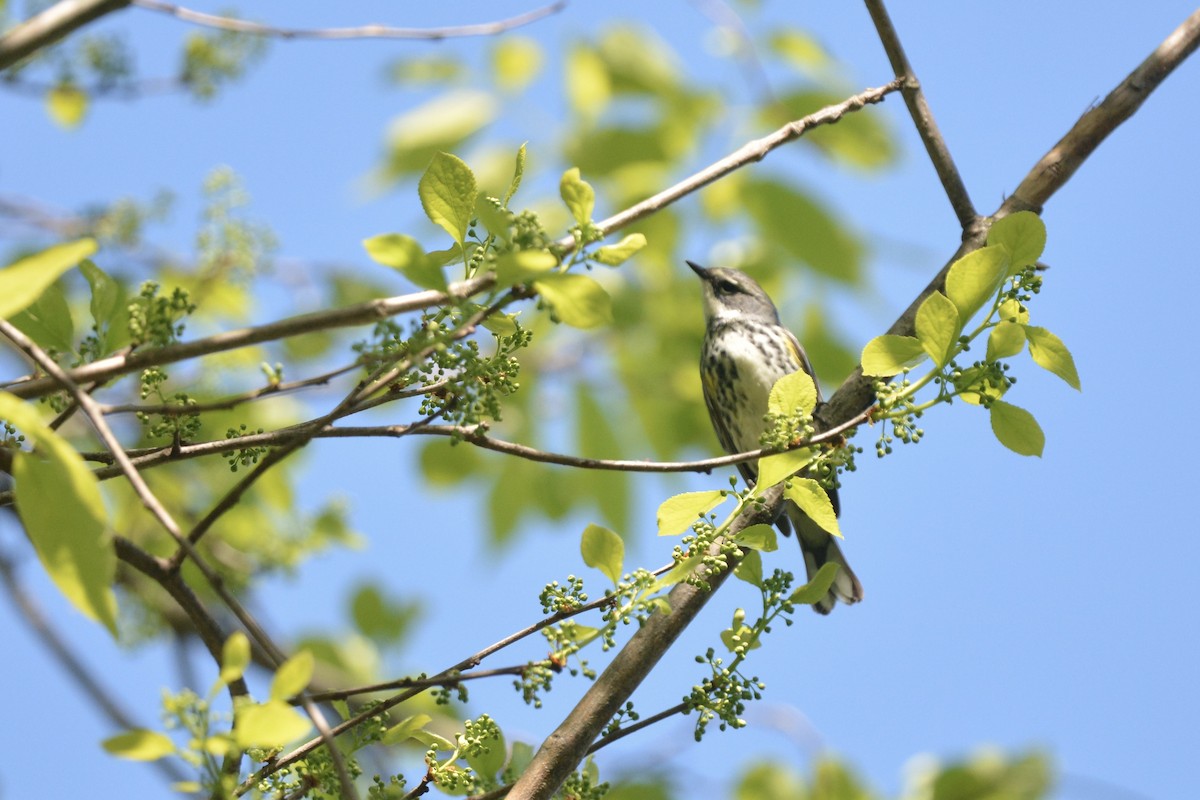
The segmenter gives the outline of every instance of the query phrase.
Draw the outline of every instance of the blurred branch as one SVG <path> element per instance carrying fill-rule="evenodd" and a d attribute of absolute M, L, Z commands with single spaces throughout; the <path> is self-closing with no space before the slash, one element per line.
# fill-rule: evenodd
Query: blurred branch
<path fill-rule="evenodd" d="M 978 225 L 978 214 L 937 125 L 917 77 L 910 63 L 882 0 L 864 0 L 894 72 L 898 79 L 902 81 L 901 92 L 912 119 L 964 232 Z"/>
<path fill-rule="evenodd" d="M 0 37 L 0 71 L 5 69 L 39 50 L 55 43 L 79 28 L 100 17 L 128 6 L 132 0 L 61 0 L 40 13 L 18 24 Z"/>
<path fill-rule="evenodd" d="M 1030 210 L 1040 213 L 1046 201 L 1066 183 L 1083 162 L 1111 132 L 1130 117 L 1167 76 L 1200 46 L 1200 9 L 1193 13 L 1097 106 L 1084 114 L 1058 143 L 1047 152 L 1024 178 L 1010 197 L 1003 202 L 993 216 L 999 218 L 1019 210 Z M 864 376 L 860 365 L 816 414 L 820 428 L 857 416 L 875 401 L 872 379 Z M 986 231 L 981 228 L 968 230 L 961 245 L 939 272 L 888 330 L 889 334 L 914 335 L 917 310 L 929 295 L 944 288 L 946 275 L 955 260 L 986 243 Z"/>
<path fill-rule="evenodd" d="M 227 16 L 209 14 L 158 0 L 132 0 L 132 4 L 144 9 L 164 13 L 193 24 L 224 30 L 283 39 L 313 39 L 336 40 L 373 38 L 430 40 L 493 35 L 527 25 L 558 12 L 567 6 L 566 0 L 558 0 L 548 5 L 508 18 L 486 23 L 430 28 L 413 28 L 371 24 L 355 27 L 321 28 L 290 28 L 263 24 Z"/>
<path fill-rule="evenodd" d="M 881 87 L 868 89 L 840 103 L 826 107 L 802 118 L 788 123 L 769 135 L 749 142 L 727 156 L 678 183 L 627 209 L 596 223 L 595 227 L 605 235 L 625 227 L 668 206 L 694 192 L 736 170 L 764 159 L 771 151 L 800 137 L 813 128 L 823 125 L 834 124 L 848 114 L 858 111 L 868 105 L 882 102 L 887 95 L 900 89 L 903 80 L 897 79 Z M 555 243 L 564 254 L 576 249 L 574 237 L 564 237 Z"/>

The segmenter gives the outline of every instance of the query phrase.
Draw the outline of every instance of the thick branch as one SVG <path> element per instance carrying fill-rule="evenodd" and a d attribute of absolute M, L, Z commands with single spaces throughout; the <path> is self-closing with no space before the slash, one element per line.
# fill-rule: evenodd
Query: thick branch
<path fill-rule="evenodd" d="M 453 38 L 496 35 L 534 22 L 559 11 L 567 5 L 566 0 L 560 0 L 545 6 L 505 19 L 476 24 L 430 28 L 414 28 L 372 24 L 354 27 L 319 28 L 311 29 L 283 27 L 263 24 L 227 16 L 209 14 L 158 0 L 132 0 L 133 4 L 141 8 L 164 13 L 193 24 L 230 31 L 286 39 L 313 39 L 336 40 L 375 38 L 394 39 L 438 40 Z"/>
<path fill-rule="evenodd" d="M 0 38 L 0 70 L 5 69 L 39 50 L 55 43 L 79 28 L 100 17 L 129 5 L 131 0 L 61 0 L 40 13 L 17 25 Z"/>
<path fill-rule="evenodd" d="M 1040 212 L 1046 201 L 1061 188 L 1105 137 L 1134 113 L 1154 89 L 1200 45 L 1200 9 L 1191 15 L 1096 107 L 1088 111 L 1047 154 L 1043 156 L 996 212 L 995 219 L 1022 209 Z M 851 418 L 869 407 L 875 400 L 871 378 L 865 377 L 859 367 L 817 413 L 819 425 L 828 426 Z M 986 241 L 985 231 L 981 228 L 968 231 L 960 247 L 929 284 L 886 332 L 899 335 L 913 335 L 916 311 L 930 294 L 944 289 L 945 278 L 951 264 L 963 255 L 981 247 Z"/>

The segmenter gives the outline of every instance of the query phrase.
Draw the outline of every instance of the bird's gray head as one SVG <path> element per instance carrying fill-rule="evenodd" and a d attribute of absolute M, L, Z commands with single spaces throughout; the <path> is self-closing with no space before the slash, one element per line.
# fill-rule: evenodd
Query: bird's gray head
<path fill-rule="evenodd" d="M 771 299 L 757 282 L 741 271 L 725 268 L 706 268 L 687 260 L 687 265 L 699 276 L 703 284 L 703 301 L 705 317 L 709 321 L 734 318 L 752 318 L 779 324 L 778 313 Z"/>

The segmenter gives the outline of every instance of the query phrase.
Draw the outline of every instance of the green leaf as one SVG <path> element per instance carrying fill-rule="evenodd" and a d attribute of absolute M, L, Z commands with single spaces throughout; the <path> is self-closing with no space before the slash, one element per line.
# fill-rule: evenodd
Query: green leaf
<path fill-rule="evenodd" d="M 1038 215 L 1030 211 L 1018 211 L 994 222 L 988 232 L 988 245 L 999 245 L 1008 251 L 1010 275 L 1035 262 L 1043 253 L 1046 241 L 1046 231 L 1044 223 Z"/>
<path fill-rule="evenodd" d="M 990 406 L 990 417 L 992 430 L 1002 445 L 1021 455 L 1041 457 L 1044 447 L 1044 434 L 1033 415 L 1024 409 L 996 399 Z"/>
<path fill-rule="evenodd" d="M 524 283 L 540 277 L 545 277 L 548 272 L 558 266 L 558 260 L 550 251 L 540 250 L 523 250 L 506 253 L 498 257 L 495 263 L 496 283 L 497 288 L 505 288 L 520 283 Z"/>
<path fill-rule="evenodd" d="M 89 103 L 89 95 L 77 87 L 69 84 L 59 84 L 48 91 L 46 95 L 46 109 L 52 120 L 64 129 L 71 130 L 79 126 L 86 115 Z"/>
<path fill-rule="evenodd" d="M 582 329 L 588 329 L 612 323 L 612 300 L 605 289 L 596 281 L 588 276 L 568 274 L 552 274 L 534 281 L 533 287 L 551 307 L 556 317 L 565 324 Z"/>
<path fill-rule="evenodd" d="M 410 737 L 420 742 L 428 747 L 435 747 L 441 751 L 450 751 L 455 750 L 455 745 L 452 741 L 429 730 L 422 728 L 411 732 Z"/>
<path fill-rule="evenodd" d="M 620 583 L 623 572 L 624 542 L 619 535 L 607 528 L 590 523 L 582 534 L 581 551 L 584 562 L 590 567 L 597 568 L 615 583 Z"/>
<path fill-rule="evenodd" d="M 97 245 L 94 239 L 87 238 L 53 246 L 33 255 L 19 259 L 0 271 L 0 318 L 7 319 L 30 305 L 60 276 L 96 251 Z"/>
<path fill-rule="evenodd" d="M 429 219 L 449 233 L 461 249 L 465 251 L 465 239 L 468 227 L 474 213 L 475 201 L 478 191 L 475 176 L 465 162 L 455 156 L 442 152 L 434 153 L 431 163 L 419 181 L 418 192 L 424 210 Z"/>
<path fill-rule="evenodd" d="M 660 504 L 657 513 L 658 536 L 677 535 L 689 529 L 697 519 L 725 501 L 728 493 L 719 490 L 702 491 L 682 493 L 669 498 Z"/>
<path fill-rule="evenodd" d="M 429 715 L 422 713 L 405 718 L 398 723 L 387 729 L 382 738 L 381 743 L 385 745 L 394 745 L 399 744 L 413 737 L 417 731 L 421 730 L 434 719 Z"/>
<path fill-rule="evenodd" d="M 851 114 L 842 118 L 837 125 L 817 127 L 809 130 L 798 144 L 816 148 L 821 154 L 834 161 L 864 170 L 878 170 L 896 161 L 898 151 L 895 139 L 886 124 L 886 116 L 877 114 Z M 781 125 L 788 121 L 801 118 L 844 99 L 843 95 L 827 91 L 803 89 L 796 91 L 785 91 L 766 107 L 761 115 L 767 123 Z"/>
<path fill-rule="evenodd" d="M 419 243 L 413 238 L 403 234 L 383 234 L 363 240 L 363 245 L 372 260 L 399 271 L 415 284 L 423 288 L 445 291 L 447 287 L 447 281 L 439 263 L 427 255 Z"/>
<path fill-rule="evenodd" d="M 534 79 L 540 70 L 544 59 L 541 48 L 536 41 L 527 37 L 513 36 L 505 36 L 499 40 L 492 51 L 492 75 L 500 88 L 510 91 L 519 91 Z"/>
<path fill-rule="evenodd" d="M 357 629 L 373 641 L 379 643 L 397 643 L 408 633 L 421 611 L 420 604 L 414 601 L 404 602 L 391 599 L 376 585 L 369 583 L 359 587 L 352 596 L 350 606 L 351 616 Z M 468 450 L 475 449 L 464 445 L 449 449 L 456 450 Z"/>
<path fill-rule="evenodd" d="M 805 72 L 812 72 L 821 70 L 833 63 L 833 59 L 817 39 L 807 32 L 796 28 L 787 27 L 773 32 L 768 41 L 769 46 L 772 51 L 793 66 Z"/>
<path fill-rule="evenodd" d="M 486 752 L 472 752 L 466 755 L 466 762 L 478 775 L 487 779 L 493 779 L 503 767 L 506 757 L 506 749 L 503 735 L 500 734 L 488 742 Z"/>
<path fill-rule="evenodd" d="M 314 668 L 314 657 L 311 651 L 303 649 L 279 666 L 272 681 L 270 693 L 271 699 L 283 701 L 296 696 L 303 692 L 311 679 Z"/>
<path fill-rule="evenodd" d="M 496 116 L 500 107 L 498 100 L 489 93 L 473 90 L 452 90 L 438 95 L 432 100 L 392 120 L 388 127 L 388 159 L 380 178 L 387 181 L 425 169 L 436 153 L 455 150 L 465 141 L 490 123 Z"/>
<path fill-rule="evenodd" d="M 497 207 L 484 191 L 479 193 L 475 205 L 475 215 L 488 233 L 495 236 L 504 241 L 511 240 L 511 232 L 510 213 Z"/>
<path fill-rule="evenodd" d="M 1080 381 L 1072 355 L 1061 340 L 1056 335 L 1044 328 L 1035 326 L 1026 326 L 1025 333 L 1028 338 L 1031 358 L 1040 366 L 1058 376 L 1074 389 L 1081 390 Z"/>
<path fill-rule="evenodd" d="M 926 354 L 922 341 L 914 337 L 885 334 L 870 340 L 862 351 L 861 360 L 864 375 L 874 377 L 890 377 L 912 368 L 925 359 Z"/>
<path fill-rule="evenodd" d="M 834 562 L 827 562 L 818 571 L 809 582 L 795 590 L 788 600 L 796 604 L 812 605 L 820 601 L 827 595 L 839 568 L 838 564 Z"/>
<path fill-rule="evenodd" d="M 814 456 L 813 448 L 800 448 L 762 457 L 758 462 L 758 476 L 755 486 L 756 492 L 760 494 L 802 469 L 810 463 Z"/>
<path fill-rule="evenodd" d="M 523 175 L 525 169 L 527 152 L 525 143 L 523 143 L 518 150 L 515 162 L 514 173 L 508 189 L 504 198 L 504 205 L 507 209 L 512 198 L 517 191 L 522 181 Z"/>
<path fill-rule="evenodd" d="M 1009 273 L 1009 260 L 1007 251 L 1001 247 L 985 247 L 969 253 L 956 261 L 951 267 L 947 275 L 945 293 L 958 310 L 959 325 L 965 325 L 979 309 L 994 298 Z"/>
<path fill-rule="evenodd" d="M 646 246 L 647 240 L 644 234 L 634 233 L 626 236 L 617 244 L 600 247 L 591 256 L 594 261 L 610 266 L 616 266 L 621 264 Z"/>
<path fill-rule="evenodd" d="M 137 761 L 154 761 L 175 753 L 175 746 L 171 739 L 162 733 L 145 729 L 134 729 L 105 739 L 101 743 L 106 752 L 119 757 Z"/>
<path fill-rule="evenodd" d="M 90 259 L 81 260 L 79 267 L 87 280 L 91 291 L 90 310 L 100 338 L 102 353 L 110 353 L 129 343 L 128 320 L 128 307 L 124 290 L 121 284 L 95 265 Z"/>
<path fill-rule="evenodd" d="M 801 369 L 780 378 L 775 382 L 769 394 L 768 411 L 775 414 L 788 415 L 794 414 L 811 415 L 816 405 L 818 392 L 814 381 L 811 376 Z"/>
<path fill-rule="evenodd" d="M 283 746 L 307 734 L 312 728 L 311 721 L 281 699 L 273 699 L 260 704 L 243 705 L 235 710 L 234 738 L 240 748 L 260 747 L 269 749 Z"/>
<path fill-rule="evenodd" d="M 117 602 L 112 588 L 116 572 L 116 557 L 112 547 L 106 512 L 97 479 L 70 444 L 45 425 L 34 407 L 9 394 L 0 392 L 0 417 L 18 428 L 38 449 L 38 454 L 15 453 L 13 461 L 14 493 L 19 516 L 44 568 L 63 594 L 86 616 L 101 623 L 116 637 Z"/>
<path fill-rule="evenodd" d="M 1027 309 L 1023 308 L 1019 301 L 1013 299 L 1009 299 L 1002 302 L 998 309 L 998 315 L 1000 320 L 1026 324 L 1029 320 L 1029 314 Z"/>
<path fill-rule="evenodd" d="M 944 365 L 949 359 L 951 351 L 961 330 L 961 321 L 955 304 L 940 292 L 931 293 L 918 309 L 915 320 L 916 333 L 924 349 L 938 366 Z"/>
<path fill-rule="evenodd" d="M 69 306 L 60 282 L 55 282 L 46 288 L 32 304 L 12 317 L 11 322 L 20 330 L 44 348 L 57 350 L 63 353 L 71 353 L 75 351 L 74 326 Z"/>
<path fill-rule="evenodd" d="M 683 561 L 676 564 L 669 570 L 658 578 L 647 591 L 647 594 L 653 594 L 679 583 L 684 580 L 698 567 L 703 563 L 703 554 L 688 555 Z"/>
<path fill-rule="evenodd" d="M 815 523 L 823 529 L 834 536 L 842 538 L 836 514 L 831 501 L 826 491 L 817 481 L 807 478 L 796 477 L 791 479 L 784 492 L 784 497 L 796 504 Z"/>
<path fill-rule="evenodd" d="M 757 524 L 746 527 L 734 537 L 734 541 L 740 546 L 754 551 L 775 552 L 778 547 L 775 528 L 766 524 Z"/>
<path fill-rule="evenodd" d="M 251 650 L 249 641 L 245 634 L 240 631 L 236 631 L 228 637 L 223 646 L 220 670 L 218 680 L 221 685 L 226 685 L 242 677 L 246 668 L 250 662 Z"/>
<path fill-rule="evenodd" d="M 990 331 L 987 347 L 987 359 L 991 361 L 1014 356 L 1020 353 L 1025 345 L 1026 335 L 1024 326 L 1013 322 L 1001 321 Z"/>
<path fill-rule="evenodd" d="M 591 185 L 581 179 L 579 168 L 575 167 L 565 171 L 560 181 L 560 193 L 562 198 L 578 225 L 585 225 L 591 222 L 594 209 L 595 193 Z"/>
<path fill-rule="evenodd" d="M 754 586 L 761 587 L 763 578 L 763 568 L 761 554 L 756 550 L 750 549 L 734 569 L 734 576 Z"/>
<path fill-rule="evenodd" d="M 821 274 L 846 284 L 856 285 L 861 278 L 864 258 L 864 249 L 859 237 L 845 227 L 840 218 L 812 196 L 798 191 L 793 186 L 776 181 L 751 179 L 746 181 L 741 194 L 741 201 L 764 240 L 778 243 L 792 256 Z"/>
<path fill-rule="evenodd" d="M 511 752 L 508 764 L 508 769 L 510 769 L 515 777 L 519 777 L 531 763 L 534 753 L 532 746 L 526 742 L 516 741 L 510 747 Z"/>
<path fill-rule="evenodd" d="M 620 448 L 623 436 L 609 421 L 609 411 L 596 395 L 591 385 L 584 380 L 576 383 L 576 407 L 575 411 L 576 451 L 578 455 L 589 458 L 602 458 Z M 574 484 L 578 487 L 573 493 L 577 502 L 592 498 L 608 525 L 618 530 L 627 530 L 631 523 L 631 482 L 629 473 L 617 471 L 574 471 Z"/>

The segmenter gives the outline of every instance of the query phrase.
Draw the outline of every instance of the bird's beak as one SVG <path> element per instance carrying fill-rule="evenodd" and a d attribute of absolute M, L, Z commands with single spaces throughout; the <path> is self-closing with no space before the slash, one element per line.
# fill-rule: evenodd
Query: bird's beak
<path fill-rule="evenodd" d="M 708 276 L 709 270 L 689 260 L 685 260 L 685 263 L 703 280 L 707 280 Z"/>

